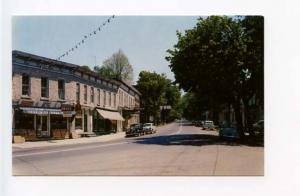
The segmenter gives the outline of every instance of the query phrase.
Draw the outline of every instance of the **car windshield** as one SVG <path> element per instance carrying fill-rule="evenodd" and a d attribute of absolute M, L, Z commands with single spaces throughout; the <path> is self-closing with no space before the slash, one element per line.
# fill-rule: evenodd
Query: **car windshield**
<path fill-rule="evenodd" d="M 143 125 L 144 127 L 151 126 L 151 123 L 147 123 Z"/>
<path fill-rule="evenodd" d="M 134 124 L 130 125 L 130 127 L 137 127 L 139 125 L 137 124 Z"/>

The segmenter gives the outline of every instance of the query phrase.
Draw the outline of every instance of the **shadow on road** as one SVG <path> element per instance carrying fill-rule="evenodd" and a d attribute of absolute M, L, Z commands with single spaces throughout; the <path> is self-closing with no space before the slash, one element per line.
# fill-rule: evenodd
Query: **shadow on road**
<path fill-rule="evenodd" d="M 244 145 L 261 147 L 264 145 L 263 144 L 255 142 L 242 141 L 230 140 L 221 140 L 218 136 L 206 134 L 181 134 L 177 135 L 173 135 L 157 136 L 141 138 L 136 138 L 134 142 L 140 144 L 144 144 L 165 145 L 186 145 L 195 146 L 214 145 L 220 145 L 237 146 Z"/>

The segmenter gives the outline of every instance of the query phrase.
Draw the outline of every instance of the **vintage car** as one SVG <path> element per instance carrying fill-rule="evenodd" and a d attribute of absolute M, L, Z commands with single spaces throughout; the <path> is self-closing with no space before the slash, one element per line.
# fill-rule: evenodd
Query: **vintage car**
<path fill-rule="evenodd" d="M 232 140 L 239 139 L 240 136 L 239 135 L 237 129 L 234 127 L 235 126 L 227 122 L 224 122 L 220 125 L 219 136 L 222 139 L 228 139 Z"/>
<path fill-rule="evenodd" d="M 204 121 L 203 125 L 203 129 L 212 130 L 215 128 L 214 123 L 215 122 L 211 121 L 205 120 L 207 121 Z"/>
<path fill-rule="evenodd" d="M 127 129 L 126 133 L 126 137 L 133 136 L 137 136 L 144 135 L 143 126 L 141 123 L 138 123 L 130 125 L 130 127 L 131 128 Z"/>
<path fill-rule="evenodd" d="M 147 134 L 149 134 L 156 133 L 156 127 L 152 124 L 154 123 L 145 123 L 143 126 L 143 131 Z"/>

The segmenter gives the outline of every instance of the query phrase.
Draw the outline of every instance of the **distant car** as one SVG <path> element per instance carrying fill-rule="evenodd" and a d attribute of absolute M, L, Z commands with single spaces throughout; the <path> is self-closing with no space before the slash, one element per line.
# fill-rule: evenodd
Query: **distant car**
<path fill-rule="evenodd" d="M 141 123 L 138 123 L 130 125 L 130 127 L 131 128 L 127 129 L 126 133 L 126 137 L 133 136 L 137 136 L 144 135 L 143 126 Z"/>
<path fill-rule="evenodd" d="M 219 136 L 221 139 L 239 139 L 240 137 L 238 132 L 236 128 L 231 124 L 227 122 L 224 122 L 220 125 Z"/>
<path fill-rule="evenodd" d="M 210 130 L 214 129 L 215 126 L 214 125 L 213 121 L 204 121 L 203 125 L 203 129 L 210 129 Z"/>
<path fill-rule="evenodd" d="M 203 126 L 203 121 L 198 120 L 196 121 L 195 121 L 194 125 L 195 123 L 195 126 L 199 127 Z"/>
<path fill-rule="evenodd" d="M 143 131 L 147 134 L 149 134 L 156 133 L 156 127 L 152 124 L 154 123 L 145 123 L 143 126 Z"/>

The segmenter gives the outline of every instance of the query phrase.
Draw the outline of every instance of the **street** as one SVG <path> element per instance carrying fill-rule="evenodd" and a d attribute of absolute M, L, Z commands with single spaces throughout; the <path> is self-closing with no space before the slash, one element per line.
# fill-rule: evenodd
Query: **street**
<path fill-rule="evenodd" d="M 187 122 L 183 123 L 179 122 L 175 122 L 158 128 L 158 133 L 139 137 L 124 138 L 106 142 L 49 147 L 42 147 L 30 149 L 23 149 L 13 148 L 13 175 L 32 175 L 36 176 L 43 175 L 54 175 L 59 176 L 72 175 L 121 175 L 166 176 L 181 175 L 185 176 L 198 175 L 212 176 L 235 175 L 264 175 L 264 147 L 241 145 L 234 142 L 230 142 L 220 141 L 216 131 L 204 131 L 200 127 L 196 127 Z"/>

